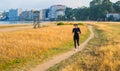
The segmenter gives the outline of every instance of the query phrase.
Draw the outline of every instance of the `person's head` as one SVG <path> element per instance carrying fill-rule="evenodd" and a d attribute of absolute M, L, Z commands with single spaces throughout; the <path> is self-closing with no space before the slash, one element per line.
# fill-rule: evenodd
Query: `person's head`
<path fill-rule="evenodd" d="M 77 28 L 78 28 L 78 24 L 74 24 L 74 27 Z"/>

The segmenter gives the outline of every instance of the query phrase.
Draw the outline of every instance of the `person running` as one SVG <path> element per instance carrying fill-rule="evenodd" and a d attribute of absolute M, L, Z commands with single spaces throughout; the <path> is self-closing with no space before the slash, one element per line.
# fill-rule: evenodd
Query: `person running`
<path fill-rule="evenodd" d="M 72 31 L 73 34 L 74 34 L 73 39 L 74 40 L 74 47 L 75 47 L 75 51 L 77 49 L 77 45 L 78 45 L 78 48 L 80 48 L 79 38 L 80 39 L 79 34 L 81 34 L 81 31 L 80 28 L 78 27 L 78 24 L 74 24 L 74 27 Z M 78 44 L 76 45 L 76 44 Z"/>

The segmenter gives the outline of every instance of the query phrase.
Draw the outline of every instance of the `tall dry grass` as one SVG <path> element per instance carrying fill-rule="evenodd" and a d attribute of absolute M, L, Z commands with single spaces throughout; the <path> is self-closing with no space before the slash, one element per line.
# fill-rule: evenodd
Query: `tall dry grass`
<path fill-rule="evenodd" d="M 78 59 L 73 60 L 76 61 L 66 66 L 64 66 L 66 67 L 60 70 L 61 71 L 120 71 L 120 51 L 119 53 L 120 49 L 120 45 L 113 45 L 115 46 L 111 45 L 109 46 L 98 48 L 95 50 L 94 49 L 92 56 L 90 53 L 86 55 L 87 54 L 81 54 L 81 55 L 79 54 L 77 55 L 79 55 L 81 56 L 76 58 Z"/>
<path fill-rule="evenodd" d="M 54 49 L 59 47 L 59 48 L 63 48 L 65 47 L 60 47 L 60 46 L 66 43 L 71 42 L 73 38 L 72 37 L 73 33 L 72 35 L 72 30 L 73 26 L 66 25 L 68 26 L 55 26 L 45 27 L 38 29 L 30 29 L 19 31 L 8 32 L 4 33 L 0 33 L 0 69 L 3 70 L 6 68 L 10 68 L 11 67 L 12 69 L 12 65 L 14 68 L 14 65 L 21 63 L 23 63 L 30 59 L 34 60 L 34 58 L 38 58 L 39 60 L 45 58 L 45 55 L 44 54 L 48 52 L 50 56 L 52 52 L 49 52 L 50 51 L 48 50 Z M 80 26 L 80 27 L 82 31 L 81 39 L 86 34 L 88 30 L 86 26 Z"/>
<path fill-rule="evenodd" d="M 53 67 L 48 70 L 49 71 L 56 71 L 54 70 L 59 71 L 120 71 L 120 35 L 119 37 L 120 33 L 120 24 L 116 23 L 99 23 L 95 22 L 97 23 L 90 23 L 88 24 L 94 25 L 95 31 L 95 38 L 92 40 L 90 42 L 86 48 L 82 51 L 74 55 L 70 58 Z"/>

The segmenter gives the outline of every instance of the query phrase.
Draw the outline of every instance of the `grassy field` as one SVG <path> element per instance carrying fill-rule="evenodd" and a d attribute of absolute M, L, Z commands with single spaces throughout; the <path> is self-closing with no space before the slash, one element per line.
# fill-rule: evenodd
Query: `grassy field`
<path fill-rule="evenodd" d="M 47 70 L 50 71 L 120 71 L 120 30 L 119 32 L 120 28 L 120 24 L 118 23 L 99 23 L 95 22 L 97 23 L 89 23 L 94 26 L 95 38 L 89 42 L 89 43 L 85 49 L 84 50 L 77 53 L 68 59 L 58 64 L 53 67 L 51 67 L 51 68 Z"/>
<path fill-rule="evenodd" d="M 31 26 L 31 24 L 22 24 L 18 25 L 0 25 L 0 29 L 6 28 L 10 28 L 19 27 Z"/>
<path fill-rule="evenodd" d="M 0 71 L 18 71 L 25 70 L 29 69 L 29 65 L 30 67 L 45 61 L 45 60 L 54 55 L 59 53 L 67 51 L 73 49 L 73 37 L 72 30 L 73 26 L 71 25 L 65 25 L 63 26 L 55 26 L 43 27 L 39 29 L 29 29 L 18 31 L 8 32 L 4 33 L 0 33 Z M 88 37 L 90 33 L 86 26 L 85 25 L 81 25 L 78 27 L 80 27 L 82 32 L 81 37 L 81 42 L 83 42 Z M 26 68 L 27 66 L 28 68 Z"/>
<path fill-rule="evenodd" d="M 0 24 L 0 29 L 11 28 L 22 27 L 33 26 L 35 24 L 31 23 L 26 23 L 28 24 L 24 23 L 22 24 Z M 41 24 L 40 22 L 40 27 L 45 27 L 52 26 L 56 26 L 56 23 L 58 22 L 42 22 Z"/>

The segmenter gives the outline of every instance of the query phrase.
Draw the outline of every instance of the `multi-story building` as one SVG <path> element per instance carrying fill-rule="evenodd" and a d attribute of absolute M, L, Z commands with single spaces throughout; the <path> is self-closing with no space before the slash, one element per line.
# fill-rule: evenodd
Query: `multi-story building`
<path fill-rule="evenodd" d="M 30 10 L 32 11 L 23 11 L 20 15 L 20 20 L 24 21 L 28 21 L 39 20 L 43 20 L 42 10 L 38 11 L 34 10 Z"/>
<path fill-rule="evenodd" d="M 6 20 L 4 21 L 9 20 L 8 18 L 9 12 L 4 11 L 2 14 L 2 20 Z"/>
<path fill-rule="evenodd" d="M 44 17 L 42 17 L 44 21 L 49 20 L 48 16 L 49 14 L 49 9 L 43 9 L 42 12 L 42 16 Z"/>
<path fill-rule="evenodd" d="M 43 21 L 48 20 L 57 20 L 58 16 L 60 15 L 64 16 L 65 14 L 66 6 L 62 5 L 54 5 L 52 6 L 48 9 L 44 9 L 39 11 L 34 10 L 28 11 L 23 11 L 22 13 L 22 9 L 10 9 L 9 12 L 8 17 L 10 21 L 20 21 L 18 20 L 25 21 L 32 21 L 36 19 L 39 20 L 45 20 Z"/>
<path fill-rule="evenodd" d="M 42 16 L 43 18 L 42 14 L 42 10 L 38 11 L 34 11 L 33 13 L 33 16 L 34 20 L 42 20 L 43 19 Z"/>
<path fill-rule="evenodd" d="M 55 5 L 51 6 L 49 10 L 50 10 L 49 13 L 49 18 L 53 20 L 56 20 L 59 15 L 65 15 L 66 6 L 62 5 Z"/>
<path fill-rule="evenodd" d="M 23 11 L 20 15 L 20 20 L 25 21 L 33 21 L 33 11 L 32 10 L 30 11 Z"/>
<path fill-rule="evenodd" d="M 10 21 L 18 21 L 19 19 L 20 14 L 22 13 L 22 9 L 11 9 L 10 8 L 8 17 Z"/>

